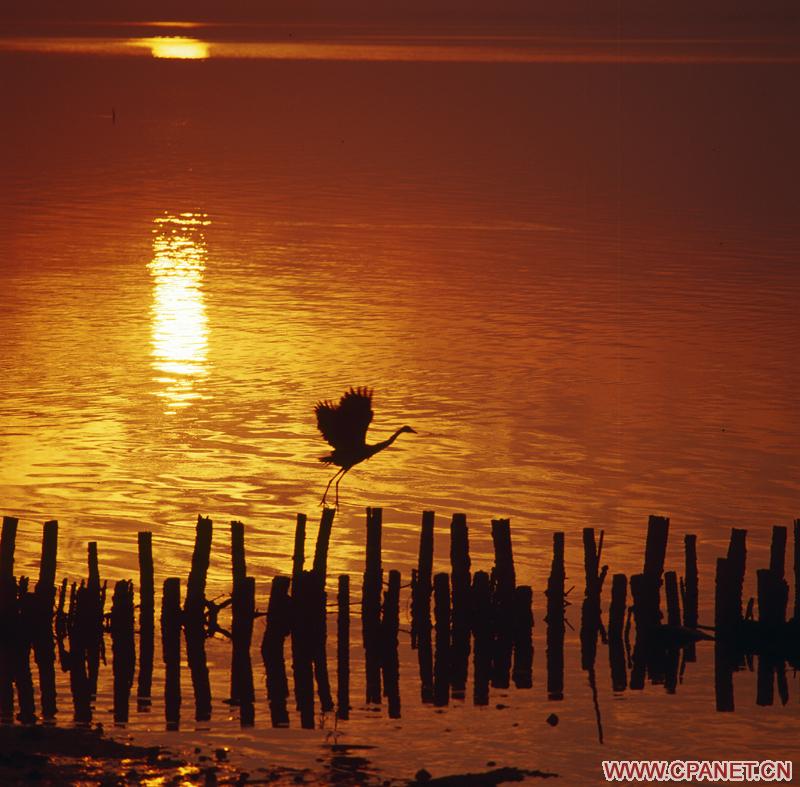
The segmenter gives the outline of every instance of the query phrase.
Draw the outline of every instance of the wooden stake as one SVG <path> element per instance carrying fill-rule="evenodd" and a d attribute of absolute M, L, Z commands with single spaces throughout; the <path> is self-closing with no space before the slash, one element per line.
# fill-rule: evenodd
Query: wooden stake
<path fill-rule="evenodd" d="M 152 684 L 155 630 L 155 607 L 154 574 L 152 544 L 152 533 L 148 531 L 138 532 L 138 554 L 140 581 L 140 592 L 139 633 L 140 651 L 137 689 L 138 709 L 141 711 L 149 709 Z"/>

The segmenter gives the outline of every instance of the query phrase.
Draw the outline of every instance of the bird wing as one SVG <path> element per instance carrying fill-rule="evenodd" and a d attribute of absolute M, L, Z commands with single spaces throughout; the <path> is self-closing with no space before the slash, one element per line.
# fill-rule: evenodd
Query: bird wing
<path fill-rule="evenodd" d="M 338 406 L 329 401 L 318 402 L 315 408 L 318 429 L 328 443 L 336 449 L 356 448 L 365 444 L 367 431 L 373 416 L 371 407 L 372 391 L 366 388 L 351 389 L 342 396 Z"/>

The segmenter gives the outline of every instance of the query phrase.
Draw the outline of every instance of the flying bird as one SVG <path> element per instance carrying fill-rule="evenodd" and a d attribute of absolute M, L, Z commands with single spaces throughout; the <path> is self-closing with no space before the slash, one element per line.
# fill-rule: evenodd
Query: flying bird
<path fill-rule="evenodd" d="M 340 469 L 328 482 L 321 502 L 324 506 L 331 484 L 335 479 L 336 503 L 337 510 L 339 503 L 338 487 L 342 477 L 354 466 L 388 447 L 403 433 L 417 433 L 409 426 L 403 426 L 395 431 L 388 439 L 372 445 L 366 444 L 366 434 L 373 416 L 372 405 L 372 390 L 365 388 L 351 388 L 341 398 L 337 405 L 329 401 L 321 401 L 316 404 L 315 409 L 318 429 L 324 438 L 334 449 L 329 455 L 319 458 L 325 465 L 337 465 Z"/>

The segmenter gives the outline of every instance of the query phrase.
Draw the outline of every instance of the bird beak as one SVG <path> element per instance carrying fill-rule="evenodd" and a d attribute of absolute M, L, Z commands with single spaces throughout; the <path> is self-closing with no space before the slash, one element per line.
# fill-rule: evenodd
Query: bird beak
<path fill-rule="evenodd" d="M 408 431 L 411 433 L 416 434 L 417 434 L 417 431 L 412 428 L 409 427 Z"/>

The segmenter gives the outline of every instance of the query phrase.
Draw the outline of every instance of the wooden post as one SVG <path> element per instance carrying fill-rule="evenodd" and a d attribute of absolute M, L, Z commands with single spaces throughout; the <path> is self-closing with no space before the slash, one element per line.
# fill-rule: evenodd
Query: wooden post
<path fill-rule="evenodd" d="M 514 684 L 517 688 L 531 688 L 532 682 L 533 648 L 532 636 L 534 623 L 532 605 L 532 587 L 525 585 L 515 587 L 514 602 L 513 625 L 514 657 L 512 677 Z"/>
<path fill-rule="evenodd" d="M 399 619 L 399 596 L 401 580 L 400 572 L 396 570 L 390 570 L 388 577 L 388 585 L 384 598 L 383 611 L 381 623 L 381 665 L 384 693 L 387 699 L 389 718 L 400 718 L 399 663 L 398 647 Z"/>
<path fill-rule="evenodd" d="M 20 577 L 18 589 L 18 614 L 13 628 L 4 632 L 11 642 L 13 663 L 14 683 L 16 684 L 19 703 L 19 719 L 22 723 L 29 724 L 36 721 L 34 691 L 30 663 L 30 654 L 34 630 L 36 626 L 36 601 L 34 595 L 28 591 L 28 577 Z"/>
<path fill-rule="evenodd" d="M 302 729 L 314 729 L 314 687 L 313 664 L 315 640 L 315 608 L 317 600 L 316 587 L 316 579 L 313 572 L 304 570 L 293 585 L 292 604 L 292 646 L 293 670 L 296 705 L 300 713 Z"/>
<path fill-rule="evenodd" d="M 732 650 L 739 618 L 735 597 L 734 586 L 737 581 L 738 566 L 730 562 L 731 558 L 718 558 L 716 563 L 715 586 L 715 687 L 717 712 L 730 712 L 734 710 L 733 675 L 735 661 Z"/>
<path fill-rule="evenodd" d="M 727 555 L 727 562 L 724 571 L 725 582 L 728 587 L 728 592 L 733 593 L 734 600 L 728 598 L 725 602 L 725 609 L 735 610 L 737 619 L 742 619 L 742 607 L 743 585 L 746 568 L 746 542 L 747 530 L 743 529 L 732 528 L 730 538 Z"/>
<path fill-rule="evenodd" d="M 553 558 L 546 591 L 547 601 L 547 613 L 545 619 L 547 626 L 547 674 L 548 698 L 552 700 L 562 700 L 564 696 L 564 663 L 565 603 L 564 532 L 553 533 Z"/>
<path fill-rule="evenodd" d="M 17 588 L 13 566 L 18 519 L 4 515 L 0 540 L 0 632 L 16 632 L 18 615 Z M 0 723 L 9 724 L 14 722 L 14 667 L 15 659 L 13 639 L 9 636 L 0 638 Z"/>
<path fill-rule="evenodd" d="M 55 581 L 57 556 L 58 524 L 56 520 L 44 522 L 39 576 L 36 588 L 37 595 L 49 593 L 51 608 L 55 597 Z"/>
<path fill-rule="evenodd" d="M 327 559 L 331 532 L 335 514 L 335 508 L 324 508 L 322 514 L 316 544 L 313 565 L 313 573 L 316 585 L 315 591 L 317 602 L 315 613 L 314 671 L 322 713 L 334 711 L 334 704 L 331 692 L 327 661 L 327 595 L 326 591 Z"/>
<path fill-rule="evenodd" d="M 627 687 L 627 674 L 623 632 L 626 608 L 627 586 L 627 577 L 623 574 L 614 574 L 612 578 L 608 633 L 609 645 L 609 657 L 613 692 L 623 692 Z"/>
<path fill-rule="evenodd" d="M 74 720 L 77 724 L 86 725 L 92 721 L 91 693 L 91 673 L 87 671 L 87 665 L 91 670 L 91 665 L 87 664 L 90 657 L 90 642 L 94 637 L 97 620 L 97 611 L 96 594 L 94 590 L 90 591 L 82 580 L 75 593 L 69 635 L 70 648 L 69 655 L 70 688 L 73 700 Z"/>
<path fill-rule="evenodd" d="M 305 543 L 306 525 L 307 519 L 305 514 L 298 513 L 296 517 L 296 523 L 293 555 L 292 582 L 299 578 L 304 568 L 305 552 Z M 292 594 L 294 594 L 294 588 L 292 588 Z"/>
<path fill-rule="evenodd" d="M 338 719 L 345 720 L 349 719 L 350 696 L 350 592 L 349 575 L 340 575 L 338 579 L 337 612 L 337 703 L 336 715 Z"/>
<path fill-rule="evenodd" d="M 683 615 L 683 625 L 689 629 L 696 629 L 698 622 L 699 594 L 696 540 L 696 535 L 687 534 L 684 538 L 685 560 L 685 573 L 682 585 Z M 696 647 L 694 641 L 689 641 L 684 648 L 684 658 L 686 662 L 694 662 L 696 658 Z"/>
<path fill-rule="evenodd" d="M 247 604 L 242 587 L 246 578 L 246 567 L 244 525 L 241 521 L 231 521 L 230 525 L 231 545 L 231 560 L 232 578 L 230 599 L 232 615 L 231 625 L 232 633 L 235 628 L 241 637 L 246 631 L 247 621 L 237 619 L 240 613 L 247 614 Z M 236 649 L 235 642 L 231 657 L 230 684 L 230 705 L 237 706 L 240 702 L 240 689 L 241 679 L 246 680 L 246 676 L 240 674 L 237 668 L 237 661 L 234 655 Z M 252 619 L 250 625 L 250 634 L 252 637 Z"/>
<path fill-rule="evenodd" d="M 449 578 L 446 573 L 437 573 L 434 578 L 435 655 L 434 653 L 434 664 L 433 702 L 436 707 L 446 706 L 449 702 L 450 686 L 450 595 Z"/>
<path fill-rule="evenodd" d="M 470 647 L 470 596 L 471 582 L 468 531 L 466 515 L 462 513 L 453 514 L 450 532 L 451 539 L 450 550 L 452 593 L 452 627 L 451 664 L 452 698 L 463 699 L 465 695 Z"/>
<path fill-rule="evenodd" d="M 205 645 L 206 634 L 205 619 L 206 600 L 205 595 L 207 573 L 209 566 L 212 535 L 212 519 L 197 516 L 196 535 L 184 606 L 183 619 L 188 661 L 191 675 L 195 701 L 195 717 L 197 721 L 207 721 L 211 716 L 212 705 L 210 684 Z"/>
<path fill-rule="evenodd" d="M 232 581 L 232 590 L 235 590 L 239 582 L 244 581 L 247 574 L 245 551 L 244 524 L 239 521 L 231 521 L 230 525 L 231 539 Z"/>
<path fill-rule="evenodd" d="M 266 673 L 266 684 L 272 727 L 289 727 L 289 721 L 287 706 L 289 690 L 284 657 L 284 642 L 291 629 L 291 601 L 289 596 L 290 578 L 285 576 L 275 576 L 272 581 L 267 613 L 267 621 L 261 647 L 261 651 Z"/>
<path fill-rule="evenodd" d="M 793 528 L 794 544 L 794 612 L 793 617 L 795 624 L 800 625 L 800 519 L 795 519 Z"/>
<path fill-rule="evenodd" d="M 785 576 L 785 554 L 787 538 L 787 528 L 783 526 L 773 526 L 770 553 L 770 569 L 778 579 L 783 580 Z"/>
<path fill-rule="evenodd" d="M 681 626 L 679 595 L 676 571 L 668 571 L 664 576 L 667 607 L 667 621 L 668 625 L 676 627 Z"/>
<path fill-rule="evenodd" d="M 166 727 L 169 731 L 179 729 L 181 698 L 180 671 L 181 649 L 180 641 L 181 633 L 181 621 L 180 578 L 172 577 L 165 580 L 163 585 L 161 615 L 160 619 L 162 643 L 162 655 L 165 666 L 165 685 L 164 694 Z"/>
<path fill-rule="evenodd" d="M 484 571 L 476 571 L 473 577 L 472 588 L 472 620 L 474 640 L 474 654 L 473 705 L 482 706 L 488 705 L 489 699 L 489 685 L 491 674 L 492 636 L 492 611 L 490 578 L 488 573 Z"/>
<path fill-rule="evenodd" d="M 515 581 L 515 574 L 510 531 L 510 521 L 506 519 L 498 519 L 491 522 L 495 562 L 492 572 L 494 631 L 493 636 L 492 674 L 491 683 L 495 688 L 509 688 L 511 664 L 513 641 L 513 605 Z"/>
<path fill-rule="evenodd" d="M 237 582 L 233 593 L 232 604 L 232 628 L 231 632 L 232 646 L 232 693 L 235 697 L 240 709 L 240 724 L 244 727 L 252 726 L 254 722 L 254 703 L 255 699 L 252 666 L 250 653 L 255 615 L 255 578 L 245 577 Z"/>
<path fill-rule="evenodd" d="M 327 571 L 327 559 L 331 532 L 336 511 L 335 509 L 325 507 L 322 512 L 314 554 L 313 568 L 314 572 L 318 577 L 324 589 L 325 583 Z"/>
<path fill-rule="evenodd" d="M 648 522 L 645 555 L 645 561 L 643 571 L 644 575 L 656 577 L 660 580 L 663 571 L 667 545 L 669 528 L 669 518 L 650 515 Z"/>
<path fill-rule="evenodd" d="M 89 693 L 92 698 L 96 695 L 100 661 L 103 656 L 104 643 L 103 638 L 104 614 L 104 606 L 106 595 L 106 583 L 101 584 L 99 566 L 97 542 L 88 542 L 87 547 L 88 569 L 88 575 L 83 602 L 86 652 L 89 686 Z"/>
<path fill-rule="evenodd" d="M 39 677 L 42 715 L 45 720 L 52 720 L 57 713 L 55 673 L 55 642 L 53 632 L 53 618 L 55 599 L 55 581 L 57 550 L 58 522 L 54 520 L 44 523 L 39 577 L 35 589 L 35 620 L 33 638 L 34 655 L 38 670 Z"/>
<path fill-rule="evenodd" d="M 18 522 L 18 518 L 7 516 L 3 516 L 2 529 L 0 536 L 0 580 L 7 580 L 14 577 L 14 556 Z"/>
<path fill-rule="evenodd" d="M 129 703 L 135 666 L 134 611 L 133 586 L 131 582 L 121 580 L 116 582 L 112 600 L 110 627 L 113 659 L 113 710 L 115 723 L 120 724 L 128 723 L 129 715 Z"/>
<path fill-rule="evenodd" d="M 420 537 L 418 566 L 415 579 L 412 583 L 412 638 L 418 649 L 418 660 L 421 690 L 422 703 L 431 703 L 433 698 L 433 663 L 431 609 L 433 552 L 434 546 L 434 528 L 435 516 L 433 511 L 424 511 L 422 517 Z"/>
<path fill-rule="evenodd" d="M 152 532 L 142 530 L 138 535 L 138 553 L 140 584 L 139 640 L 140 644 L 139 669 L 137 687 L 138 710 L 143 711 L 149 709 L 152 685 L 155 631 L 155 607 L 154 572 L 152 546 Z"/>
<path fill-rule="evenodd" d="M 366 702 L 379 704 L 381 700 L 380 649 L 380 618 L 382 581 L 381 552 L 382 510 L 378 508 L 367 509 L 366 564 L 362 588 L 362 634 L 365 653 L 366 687 Z"/>

